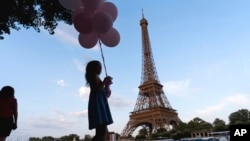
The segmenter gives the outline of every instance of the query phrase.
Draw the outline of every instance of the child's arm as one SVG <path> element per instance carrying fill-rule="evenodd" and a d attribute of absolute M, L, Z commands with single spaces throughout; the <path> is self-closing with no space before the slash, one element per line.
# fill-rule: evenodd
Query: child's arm
<path fill-rule="evenodd" d="M 98 93 L 103 89 L 104 85 L 104 82 L 100 80 L 100 79 L 97 75 L 94 80 L 93 78 L 92 84 L 91 82 L 92 88 L 91 86 L 92 91 L 96 92 L 94 93 Z"/>
<path fill-rule="evenodd" d="M 97 75 L 93 82 L 92 87 L 93 85 L 92 90 L 98 93 L 104 88 L 104 86 L 111 82 L 111 77 L 108 77 L 104 78 L 103 82 Z"/>

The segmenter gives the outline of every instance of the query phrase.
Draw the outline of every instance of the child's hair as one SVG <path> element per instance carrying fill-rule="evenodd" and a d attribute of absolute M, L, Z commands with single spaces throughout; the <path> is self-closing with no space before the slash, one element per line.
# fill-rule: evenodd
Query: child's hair
<path fill-rule="evenodd" d="M 98 68 L 101 69 L 101 63 L 99 61 L 95 60 L 88 62 L 87 66 L 86 67 L 85 78 L 87 82 L 87 84 L 91 84 L 90 83 L 95 81 L 96 77 L 97 74 L 98 76 L 100 72 L 98 72 Z"/>

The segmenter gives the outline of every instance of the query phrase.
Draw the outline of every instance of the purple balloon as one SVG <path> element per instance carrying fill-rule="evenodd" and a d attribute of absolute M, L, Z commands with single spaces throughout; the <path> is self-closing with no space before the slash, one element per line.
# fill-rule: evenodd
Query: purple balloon
<path fill-rule="evenodd" d="M 81 0 L 84 7 L 91 9 L 95 11 L 104 0 Z"/>
<path fill-rule="evenodd" d="M 75 17 L 73 23 L 74 21 L 74 26 L 78 32 L 87 34 L 92 32 L 93 30 L 93 16 L 89 15 L 91 14 L 83 13 L 78 13 Z"/>
<path fill-rule="evenodd" d="M 86 13 L 84 11 L 84 8 L 79 8 L 75 10 L 72 12 L 71 18 L 72 16 L 72 18 L 73 23 L 75 18 L 78 14 L 82 13 Z"/>
<path fill-rule="evenodd" d="M 96 32 L 101 33 L 105 33 L 109 31 L 113 25 L 113 21 L 111 16 L 106 12 L 98 12 L 94 15 L 93 20 L 93 27 Z"/>
<path fill-rule="evenodd" d="M 109 13 L 111 16 L 114 22 L 116 20 L 118 13 L 117 7 L 111 2 L 105 2 L 101 4 L 97 11 L 104 12 L 102 11 Z"/>
<path fill-rule="evenodd" d="M 95 32 L 90 32 L 92 33 L 86 34 L 80 33 L 78 37 L 79 42 L 81 46 L 88 49 L 92 48 L 97 44 L 98 38 Z"/>
<path fill-rule="evenodd" d="M 103 44 L 109 47 L 114 47 L 119 44 L 120 40 L 120 35 L 118 31 L 114 28 L 111 28 L 108 32 L 104 34 L 100 34 L 100 38 Z"/>

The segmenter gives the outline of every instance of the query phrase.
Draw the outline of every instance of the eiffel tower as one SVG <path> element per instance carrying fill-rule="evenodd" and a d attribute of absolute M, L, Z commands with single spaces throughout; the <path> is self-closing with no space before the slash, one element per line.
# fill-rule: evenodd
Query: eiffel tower
<path fill-rule="evenodd" d="M 148 131 L 148 137 L 151 137 L 152 133 L 156 132 L 160 128 L 165 128 L 166 130 L 170 130 L 171 125 L 178 125 L 181 120 L 179 119 L 177 111 L 173 109 L 164 93 L 163 89 L 163 85 L 160 84 L 156 70 L 149 38 L 148 29 L 147 30 L 148 23 L 146 19 L 145 20 L 144 15 L 142 12 L 142 18 L 140 22 L 142 37 L 142 51 L 143 55 L 142 60 L 142 74 L 141 83 L 138 88 L 139 88 L 139 92 L 138 96 L 133 112 L 131 112 L 129 121 L 126 125 L 121 134 L 121 138 L 126 138 L 130 136 L 134 131 L 137 127 L 142 126 L 146 127 Z"/>

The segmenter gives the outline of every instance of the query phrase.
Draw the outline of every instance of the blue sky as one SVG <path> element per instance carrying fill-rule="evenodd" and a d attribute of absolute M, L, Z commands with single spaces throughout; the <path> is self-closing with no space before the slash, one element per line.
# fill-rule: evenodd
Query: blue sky
<path fill-rule="evenodd" d="M 250 48 L 250 1 L 246 0 L 163 0 L 110 0 L 118 9 L 118 16 L 113 26 L 119 31 L 121 38 L 120 43 L 114 48 L 103 46 L 108 75 L 113 76 L 112 95 L 109 101 L 114 121 L 108 130 L 121 133 L 129 119 L 129 112 L 133 112 L 138 93 L 138 89 L 141 79 L 141 29 L 139 22 L 142 17 L 141 9 L 143 8 L 145 17 L 148 21 L 148 30 L 155 63 L 159 79 L 164 86 L 164 91 L 171 105 L 179 114 L 180 119 L 187 122 L 196 117 L 212 123 L 215 118 L 220 118 L 227 122 L 229 114 L 243 108 L 250 108 L 249 98 L 250 92 L 250 60 L 249 56 Z M 61 22 L 56 30 L 56 34 L 52 36 L 46 31 L 36 32 L 32 29 L 22 29 L 18 31 L 12 31 L 11 35 L 5 35 L 5 39 L 0 42 L 0 62 L 1 66 L 0 79 L 0 86 L 9 85 L 14 86 L 19 104 L 19 118 L 18 129 L 11 133 L 12 138 L 40 137 L 47 136 L 59 137 L 73 133 L 77 134 L 82 137 L 86 134 L 94 135 L 94 130 L 88 130 L 87 106 L 88 102 L 88 89 L 85 84 L 84 73 L 86 63 L 91 60 L 101 60 L 101 55 L 98 46 L 92 49 L 82 48 L 78 42 L 78 32 L 72 27 Z M 103 72 L 101 77 L 105 77 Z"/>

